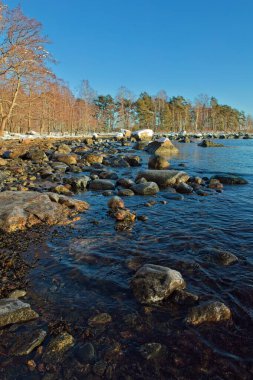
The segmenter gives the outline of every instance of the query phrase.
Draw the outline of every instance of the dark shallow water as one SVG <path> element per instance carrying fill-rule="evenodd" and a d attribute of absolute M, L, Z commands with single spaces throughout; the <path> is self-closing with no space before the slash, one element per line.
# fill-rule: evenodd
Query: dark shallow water
<path fill-rule="evenodd" d="M 166 191 L 161 191 L 157 196 L 147 197 L 136 196 L 123 199 L 127 207 L 149 218 L 146 222 L 137 221 L 131 231 L 119 232 L 114 230 L 115 222 L 108 215 L 107 198 L 95 192 L 81 193 L 77 197 L 89 202 L 91 207 L 74 226 L 57 229 L 39 251 L 43 251 L 39 265 L 30 275 L 31 284 L 29 294 L 32 305 L 40 309 L 45 321 L 52 318 L 65 320 L 81 329 L 86 327 L 88 318 L 98 312 L 106 312 L 111 314 L 113 322 L 88 340 L 96 344 L 99 355 L 103 357 L 100 341 L 120 342 L 123 354 L 116 362 L 115 378 L 129 378 L 200 379 L 251 379 L 253 375 L 253 235 L 253 140 L 223 140 L 224 148 L 201 148 L 194 144 L 178 144 L 181 155 L 169 159 L 173 168 L 184 162 L 186 167 L 181 169 L 201 177 L 221 173 L 232 173 L 240 175 L 249 181 L 249 185 L 237 186 L 225 186 L 223 194 L 215 193 L 207 197 L 200 197 L 196 195 L 185 196 L 183 201 L 166 199 Z M 187 282 L 187 289 L 199 295 L 201 300 L 220 300 L 231 308 L 233 317 L 228 323 L 202 325 L 198 327 L 187 327 L 183 321 L 188 308 L 172 305 L 168 302 L 153 308 L 145 308 L 137 303 L 130 289 L 129 283 L 138 266 L 145 263 L 161 264 L 180 271 Z M 239 262 L 231 266 L 225 267 L 207 262 L 198 251 L 205 247 L 225 249 L 237 255 Z M 168 356 L 162 364 L 145 362 L 138 354 L 138 346 L 150 342 L 159 342 L 165 344 L 168 350 Z M 114 170 L 123 176 L 134 178 L 139 168 Z M 147 166 L 148 154 L 136 151 L 143 157 L 143 168 Z M 151 200 L 158 201 L 151 208 L 144 205 Z"/>

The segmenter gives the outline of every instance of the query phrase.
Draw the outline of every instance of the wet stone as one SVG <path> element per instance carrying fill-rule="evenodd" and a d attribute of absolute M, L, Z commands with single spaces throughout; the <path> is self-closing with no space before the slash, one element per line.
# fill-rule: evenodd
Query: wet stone
<path fill-rule="evenodd" d="M 112 321 L 112 317 L 107 313 L 101 313 L 99 314 L 89 318 L 88 323 L 91 326 L 107 324 L 111 322 Z"/>
<path fill-rule="evenodd" d="M 106 370 L 107 366 L 107 362 L 102 360 L 101 360 L 97 362 L 96 362 L 93 367 L 93 371 L 96 375 L 101 376 L 103 376 Z"/>
<path fill-rule="evenodd" d="M 16 341 L 12 346 L 9 352 L 11 354 L 17 356 L 29 355 L 35 348 L 41 345 L 45 338 L 47 334 L 46 331 L 42 330 L 36 330 L 32 332 L 30 331 L 26 331 L 25 333 L 21 333 L 17 334 L 16 339 Z"/>
<path fill-rule="evenodd" d="M 198 295 L 196 295 L 187 291 L 183 290 L 175 290 L 172 295 L 172 301 L 180 305 L 184 305 L 188 306 L 196 304 L 199 298 Z"/>
<path fill-rule="evenodd" d="M 231 185 L 239 185 L 248 184 L 248 181 L 243 178 L 239 176 L 227 174 L 224 174 L 220 175 L 216 175 L 210 178 L 213 179 L 218 179 L 222 184 Z"/>
<path fill-rule="evenodd" d="M 122 189 L 118 191 L 118 195 L 121 196 L 134 196 L 135 194 L 131 189 L 125 188 L 127 189 Z"/>
<path fill-rule="evenodd" d="M 0 302 L 0 327 L 3 327 L 10 324 L 24 322 L 29 321 L 33 319 L 38 318 L 38 314 L 34 311 L 32 310 L 30 305 L 21 301 L 17 299 L 1 299 Z"/>
<path fill-rule="evenodd" d="M 95 350 L 93 344 L 89 343 L 85 343 L 87 344 L 78 345 L 75 350 L 75 354 L 77 358 L 80 362 L 85 363 L 93 361 L 95 357 Z"/>
<path fill-rule="evenodd" d="M 89 188 L 91 190 L 114 190 L 115 186 L 114 182 L 110 181 L 111 180 L 101 179 L 96 179 L 91 182 L 90 181 Z"/>
<path fill-rule="evenodd" d="M 199 252 L 207 261 L 215 263 L 219 265 L 228 266 L 234 264 L 238 261 L 238 257 L 232 253 L 230 252 L 214 248 L 207 248 L 205 249 L 204 249 Z"/>
<path fill-rule="evenodd" d="M 18 299 L 24 297 L 25 297 L 26 293 L 26 291 L 24 290 L 19 290 L 17 289 L 13 291 L 8 295 L 8 298 L 14 299 Z"/>
<path fill-rule="evenodd" d="M 154 195 L 158 193 L 159 192 L 159 188 L 157 184 L 154 182 L 147 182 L 143 183 L 135 184 L 136 185 L 132 186 L 131 190 L 135 191 L 133 192 L 139 195 Z"/>
<path fill-rule="evenodd" d="M 151 343 L 147 343 L 141 346 L 139 350 L 140 353 L 143 358 L 147 360 L 151 360 L 158 359 L 162 357 L 166 351 L 166 347 L 159 343 L 153 342 Z"/>
<path fill-rule="evenodd" d="M 139 302 L 144 303 L 152 303 L 160 301 L 168 297 L 177 289 L 184 289 L 186 285 L 184 280 L 179 272 L 170 268 L 151 264 L 146 264 L 137 271 L 131 282 L 131 286 L 133 290 L 135 296 Z"/>
<path fill-rule="evenodd" d="M 229 308 L 223 303 L 218 301 L 210 301 L 212 302 L 207 302 L 200 305 L 192 308 L 189 312 L 187 318 L 186 316 L 186 321 L 188 324 L 197 325 L 207 322 L 219 322 L 223 321 L 228 320 L 231 318 L 231 312 Z"/>
<path fill-rule="evenodd" d="M 64 355 L 74 344 L 74 337 L 66 332 L 63 332 L 51 340 L 44 353 L 42 357 L 42 361 L 46 363 L 56 363 L 62 361 Z"/>

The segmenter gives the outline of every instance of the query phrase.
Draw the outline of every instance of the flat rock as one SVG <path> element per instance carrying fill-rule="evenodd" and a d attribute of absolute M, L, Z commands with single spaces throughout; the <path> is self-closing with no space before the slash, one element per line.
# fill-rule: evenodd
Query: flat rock
<path fill-rule="evenodd" d="M 0 193 L 0 230 L 7 232 L 11 232 L 24 229 L 41 223 L 50 225 L 61 224 L 66 224 L 68 218 L 79 212 L 82 212 L 88 209 L 89 205 L 85 202 L 77 200 L 64 196 L 60 196 L 53 193 L 42 193 L 34 191 L 5 191 Z"/>
<path fill-rule="evenodd" d="M 172 170 L 143 170 L 138 173 L 136 180 L 141 179 L 139 178 L 144 178 L 148 181 L 157 183 L 159 187 L 167 187 L 177 185 L 183 182 L 187 182 L 189 178 L 190 178 L 188 174 L 182 171 Z"/>
<path fill-rule="evenodd" d="M 146 183 L 141 183 L 133 185 L 131 188 L 131 190 L 133 190 L 135 194 L 142 195 L 154 195 L 158 193 L 159 192 L 159 188 L 157 184 L 154 182 L 144 182 Z"/>
<path fill-rule="evenodd" d="M 38 318 L 38 314 L 34 311 L 32 310 L 30 305 L 21 301 L 17 299 L 1 299 L 0 302 L 0 327 L 3 327 L 10 324 L 24 322 L 29 321 L 33 319 Z"/>
<path fill-rule="evenodd" d="M 131 286 L 133 290 L 135 296 L 139 302 L 144 303 L 152 303 L 160 301 L 168 297 L 177 289 L 184 289 L 186 285 L 184 280 L 179 272 L 170 268 L 157 265 L 150 264 L 146 264 L 137 271 L 131 282 Z"/>
<path fill-rule="evenodd" d="M 186 318 L 186 322 L 193 325 L 198 325 L 202 323 L 209 322 L 218 322 L 228 320 L 231 318 L 231 312 L 229 308 L 223 303 L 218 301 L 211 301 L 192 308 L 189 312 L 188 316 Z"/>

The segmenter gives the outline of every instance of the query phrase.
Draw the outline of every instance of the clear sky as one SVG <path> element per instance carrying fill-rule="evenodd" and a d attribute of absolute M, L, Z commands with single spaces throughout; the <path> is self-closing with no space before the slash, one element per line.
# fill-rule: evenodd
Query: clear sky
<path fill-rule="evenodd" d="M 58 63 L 54 71 L 68 83 L 74 92 L 78 88 L 82 79 L 88 79 L 95 90 L 100 93 L 111 93 L 113 96 L 121 85 L 126 86 L 137 95 L 144 90 L 154 94 L 161 89 L 166 90 L 169 96 L 183 95 L 185 98 L 193 100 L 198 94 L 203 93 L 217 97 L 220 103 L 228 104 L 253 115 L 253 0 L 98 0 L 2 0 L 10 6 L 20 3 L 26 15 L 42 22 L 45 32 L 52 41 L 50 49 Z"/>

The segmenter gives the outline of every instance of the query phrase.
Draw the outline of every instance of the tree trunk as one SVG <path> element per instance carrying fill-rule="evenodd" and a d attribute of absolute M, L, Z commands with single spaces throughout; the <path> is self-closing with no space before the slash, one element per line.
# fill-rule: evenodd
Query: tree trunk
<path fill-rule="evenodd" d="M 0 136 L 3 136 L 4 132 L 5 131 L 8 119 L 7 116 L 3 116 L 2 119 L 0 127 Z"/>

